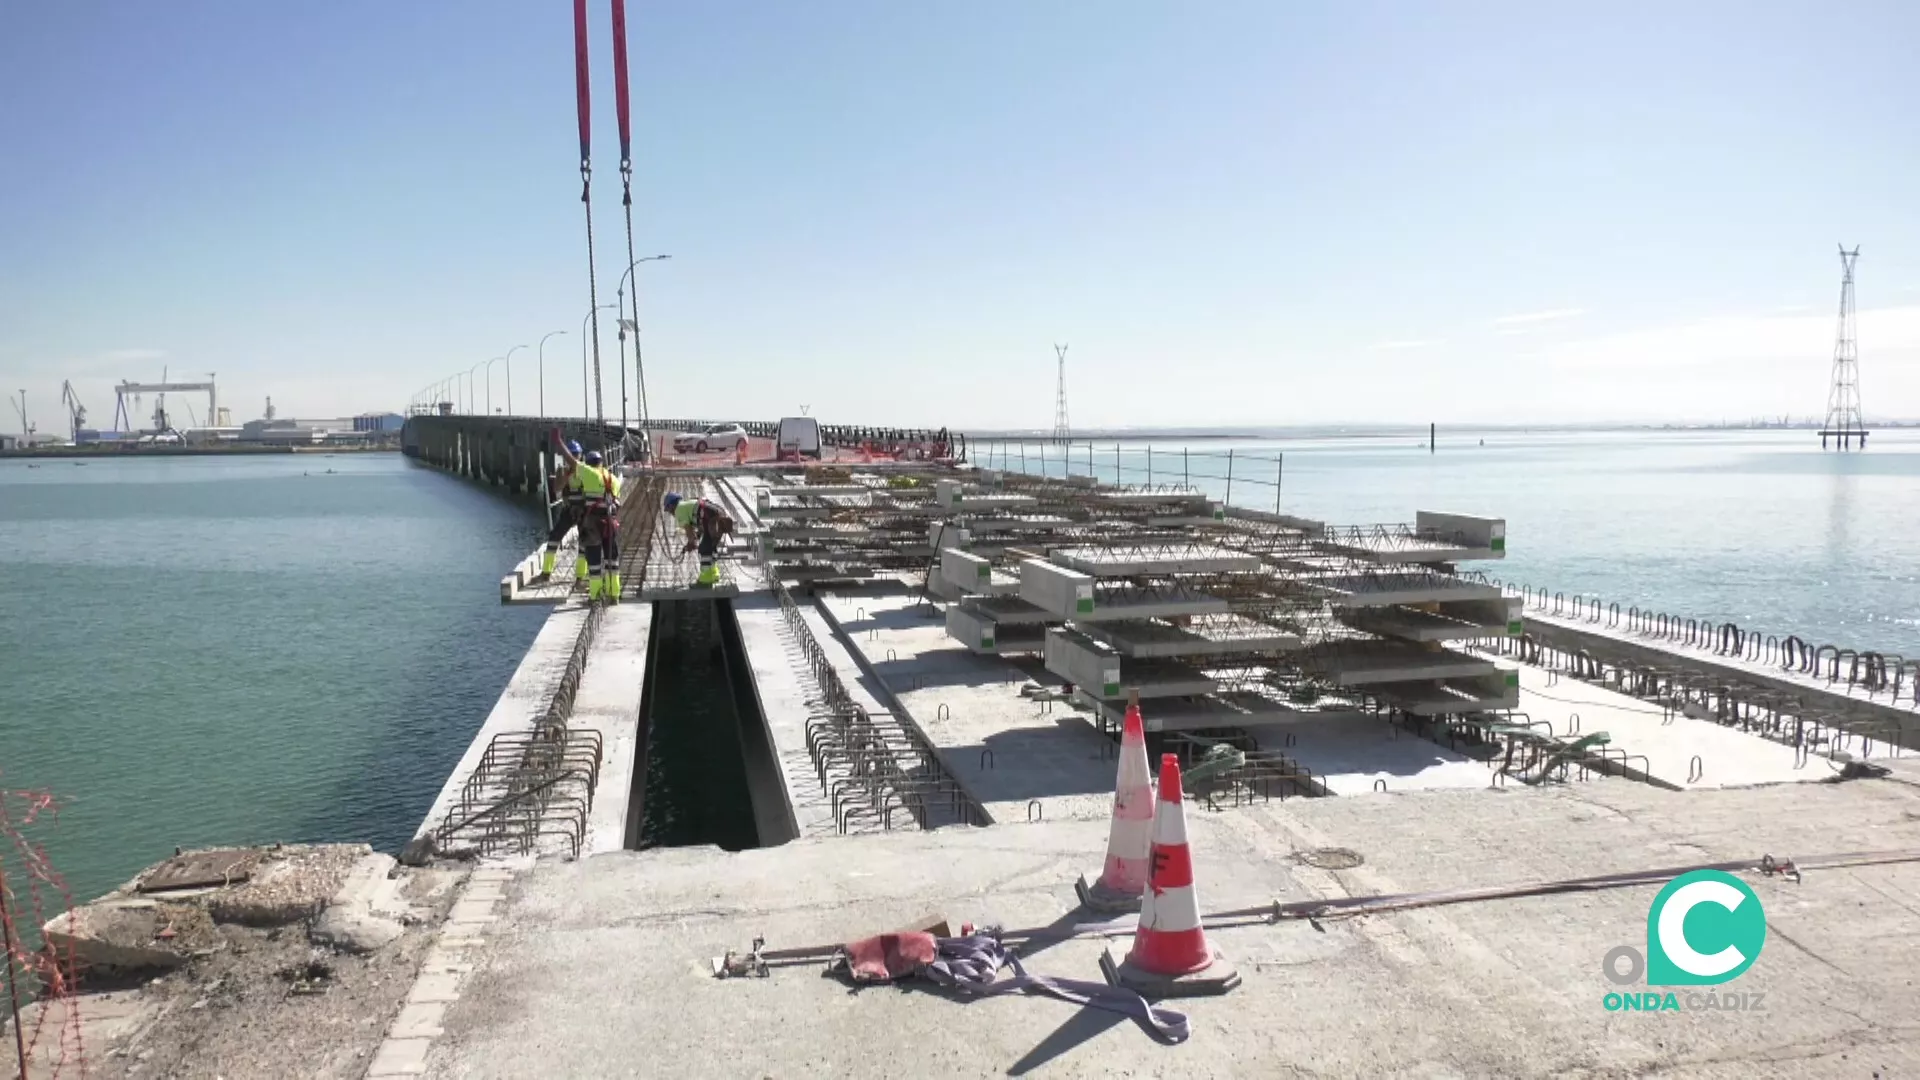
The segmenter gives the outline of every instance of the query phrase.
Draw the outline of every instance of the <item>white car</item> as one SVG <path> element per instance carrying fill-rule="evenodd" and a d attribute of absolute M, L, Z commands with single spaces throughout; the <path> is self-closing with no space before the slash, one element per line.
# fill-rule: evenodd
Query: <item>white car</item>
<path fill-rule="evenodd" d="M 747 442 L 749 437 L 740 424 L 719 424 L 710 427 L 703 431 L 675 434 L 672 446 L 677 453 L 720 451 L 732 452 Z"/>

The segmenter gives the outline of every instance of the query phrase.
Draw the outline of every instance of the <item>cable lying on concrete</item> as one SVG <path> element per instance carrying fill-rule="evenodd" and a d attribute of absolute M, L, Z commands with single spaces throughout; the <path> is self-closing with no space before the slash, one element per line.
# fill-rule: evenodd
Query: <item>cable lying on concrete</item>
<path fill-rule="evenodd" d="M 1232 910 L 1207 916 L 1207 920 L 1262 916 L 1275 922 L 1290 919 L 1322 920 L 1477 901 L 1660 884 L 1694 871 L 1757 872 L 1770 876 L 1783 875 L 1799 880 L 1802 870 L 1834 868 L 1920 861 L 1920 848 L 1884 851 L 1834 854 L 1800 859 L 1776 859 L 1769 854 L 1753 859 L 1626 872 L 1584 878 L 1403 894 L 1395 894 L 1303 901 Z"/>
<path fill-rule="evenodd" d="M 1795 859 L 1779 859 L 1767 854 L 1757 858 L 1625 872 L 1583 878 L 1422 892 L 1282 902 L 1204 914 L 1202 924 L 1211 929 L 1267 924 L 1291 920 L 1320 921 L 1463 903 L 1661 884 L 1695 871 L 1752 872 L 1800 880 L 1803 871 L 1920 862 L 1920 849 L 1907 849 L 1827 854 Z M 1086 938 L 1109 938 L 1133 933 L 1138 916 L 1128 915 L 1109 920 L 994 932 L 1010 953 L 1039 944 Z M 785 965 L 832 959 L 842 945 L 807 946 L 765 951 L 757 938 L 749 959 L 732 953 L 713 961 L 716 977 L 736 977 L 756 966 L 755 974 L 764 974 L 768 964 Z"/>

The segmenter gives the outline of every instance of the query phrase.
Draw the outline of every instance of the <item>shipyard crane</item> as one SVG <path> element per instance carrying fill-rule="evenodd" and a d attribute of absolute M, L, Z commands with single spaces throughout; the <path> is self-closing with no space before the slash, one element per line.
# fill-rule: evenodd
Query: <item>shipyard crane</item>
<path fill-rule="evenodd" d="M 17 400 L 10 396 L 9 401 L 13 406 L 19 418 L 23 435 L 23 445 L 32 446 L 35 428 L 30 424 L 26 410 L 25 401 L 25 390 L 21 389 Z"/>
<path fill-rule="evenodd" d="M 80 401 L 70 382 L 63 380 L 61 398 L 62 404 L 69 410 L 71 435 L 73 440 L 77 445 L 81 433 L 86 423 L 87 409 Z"/>
<path fill-rule="evenodd" d="M 163 371 L 162 382 L 148 384 L 123 381 L 116 386 L 115 430 L 131 430 L 131 415 L 127 407 L 127 398 L 133 398 L 135 411 L 139 408 L 140 395 L 157 392 L 161 396 L 154 415 L 156 430 L 165 431 L 167 426 L 164 417 L 164 395 L 169 392 L 192 393 L 205 392 L 208 396 L 208 416 L 217 416 L 217 392 L 211 374 L 206 382 L 170 382 Z"/>

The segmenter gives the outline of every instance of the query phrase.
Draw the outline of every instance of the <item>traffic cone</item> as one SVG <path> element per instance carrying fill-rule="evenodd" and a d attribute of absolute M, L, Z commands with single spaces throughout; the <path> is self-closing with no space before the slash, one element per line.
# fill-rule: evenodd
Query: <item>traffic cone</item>
<path fill-rule="evenodd" d="M 1158 803 L 1150 861 L 1151 871 L 1132 948 L 1123 961 L 1117 961 L 1110 946 L 1100 961 L 1108 981 L 1148 996 L 1168 997 L 1222 994 L 1241 984 L 1239 974 L 1223 955 L 1209 946 L 1202 924 L 1185 821 L 1180 771 L 1176 755 L 1162 756 Z"/>
<path fill-rule="evenodd" d="M 1102 912 L 1138 911 L 1149 876 L 1149 854 L 1153 838 L 1155 802 L 1144 737 L 1144 726 L 1135 689 L 1130 695 L 1123 726 L 1109 839 L 1104 867 L 1098 875 L 1086 874 L 1075 885 L 1083 906 Z"/>

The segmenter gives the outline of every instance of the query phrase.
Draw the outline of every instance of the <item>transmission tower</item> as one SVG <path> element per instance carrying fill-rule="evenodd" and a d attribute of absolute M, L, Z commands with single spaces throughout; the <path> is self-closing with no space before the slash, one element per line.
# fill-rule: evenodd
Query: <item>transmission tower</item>
<path fill-rule="evenodd" d="M 1069 441 L 1070 435 L 1065 380 L 1065 358 L 1068 346 L 1064 344 L 1055 344 L 1057 365 L 1056 412 L 1052 438 L 1056 443 L 1065 444 Z"/>
<path fill-rule="evenodd" d="M 1827 414 L 1820 434 L 1824 451 L 1830 436 L 1834 438 L 1836 449 L 1843 451 L 1852 449 L 1855 440 L 1863 450 L 1868 433 L 1864 426 L 1859 395 L 1854 288 L 1854 269 L 1859 253 L 1857 245 L 1851 253 L 1841 245 L 1838 252 L 1844 266 Z"/>

